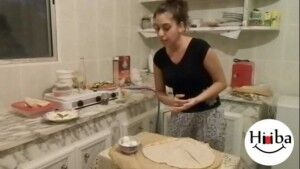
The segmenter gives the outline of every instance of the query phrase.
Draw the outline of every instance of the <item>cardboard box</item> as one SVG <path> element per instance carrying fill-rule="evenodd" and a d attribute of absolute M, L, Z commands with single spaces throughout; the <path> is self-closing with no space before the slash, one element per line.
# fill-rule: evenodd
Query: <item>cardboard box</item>
<path fill-rule="evenodd" d="M 113 80 L 115 84 L 120 85 L 129 84 L 131 83 L 130 74 L 130 56 L 118 56 L 114 58 L 113 63 Z"/>

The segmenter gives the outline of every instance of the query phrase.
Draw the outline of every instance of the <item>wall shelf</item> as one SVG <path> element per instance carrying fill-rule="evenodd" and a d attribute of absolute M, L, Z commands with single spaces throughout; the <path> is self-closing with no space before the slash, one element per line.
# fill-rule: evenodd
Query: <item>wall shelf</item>
<path fill-rule="evenodd" d="M 245 31 L 251 31 L 255 32 L 260 31 L 265 31 L 269 32 L 274 31 L 279 31 L 279 28 L 275 28 L 268 26 L 248 26 L 248 21 L 250 12 L 258 5 L 252 0 L 243 0 L 242 10 L 243 16 L 242 25 L 244 26 L 233 26 L 213 27 L 208 27 L 190 28 L 187 33 L 212 33 L 217 34 L 230 38 L 237 39 L 239 36 L 240 32 Z M 155 31 L 153 30 L 155 29 L 140 29 L 137 31 L 141 34 L 146 38 L 152 38 L 157 36 Z M 164 0 L 139 0 L 140 3 L 144 4 L 149 3 L 161 2 Z"/>
<path fill-rule="evenodd" d="M 164 0 L 140 0 L 140 3 L 155 2 L 160 2 Z"/>
<path fill-rule="evenodd" d="M 189 28 L 188 33 L 213 33 L 220 34 L 228 32 L 237 31 L 279 31 L 279 29 L 266 26 L 228 26 L 224 27 L 207 27 L 193 28 Z M 146 38 L 150 38 L 155 37 L 157 36 L 155 30 L 151 28 L 149 29 L 139 29 L 138 32 L 144 36 Z"/>

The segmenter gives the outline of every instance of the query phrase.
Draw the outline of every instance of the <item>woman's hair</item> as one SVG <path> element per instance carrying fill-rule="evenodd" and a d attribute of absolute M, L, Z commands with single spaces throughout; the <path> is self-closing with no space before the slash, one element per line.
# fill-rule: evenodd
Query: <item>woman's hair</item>
<path fill-rule="evenodd" d="M 167 12 L 171 13 L 172 14 L 174 19 L 177 23 L 178 24 L 181 22 L 183 22 L 184 26 L 187 26 L 189 21 L 188 10 L 188 5 L 186 1 L 182 0 L 166 0 L 161 4 L 157 8 L 154 13 L 153 18 L 156 18 L 157 15 L 160 14 Z"/>

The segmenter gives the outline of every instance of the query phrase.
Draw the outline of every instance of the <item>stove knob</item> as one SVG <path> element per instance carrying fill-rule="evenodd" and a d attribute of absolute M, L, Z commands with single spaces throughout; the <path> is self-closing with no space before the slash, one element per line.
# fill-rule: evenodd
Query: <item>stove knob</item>
<path fill-rule="evenodd" d="M 114 98 L 116 98 L 117 94 L 115 93 L 111 93 L 111 97 Z"/>
<path fill-rule="evenodd" d="M 96 98 L 96 102 L 101 102 L 102 99 L 101 96 L 97 96 Z"/>
<path fill-rule="evenodd" d="M 82 107 L 84 104 L 85 103 L 81 100 L 80 99 L 77 103 L 78 108 L 79 107 Z"/>

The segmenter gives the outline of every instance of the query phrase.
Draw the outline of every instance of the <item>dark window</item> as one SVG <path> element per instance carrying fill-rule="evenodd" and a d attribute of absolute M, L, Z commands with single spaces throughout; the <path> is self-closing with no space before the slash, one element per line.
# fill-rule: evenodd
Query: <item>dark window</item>
<path fill-rule="evenodd" d="M 17 60 L 27 60 L 39 58 L 43 58 L 52 59 L 56 58 L 56 33 L 54 27 L 55 23 L 54 6 L 54 1 L 50 0 L 0 0 L 0 60 L 11 60 L 9 59 Z"/>

